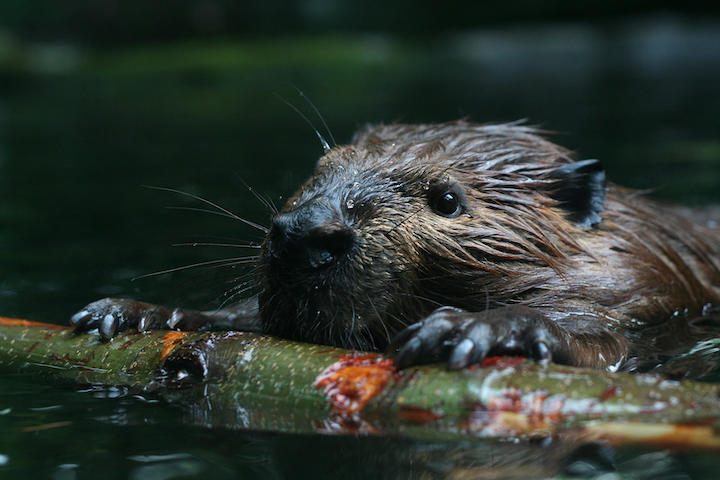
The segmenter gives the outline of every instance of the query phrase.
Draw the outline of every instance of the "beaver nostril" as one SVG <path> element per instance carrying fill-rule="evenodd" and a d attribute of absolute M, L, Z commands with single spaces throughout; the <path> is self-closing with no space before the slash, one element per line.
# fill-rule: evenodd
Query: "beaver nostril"
<path fill-rule="evenodd" d="M 279 258 L 289 241 L 289 236 L 292 226 L 292 216 L 288 214 L 281 214 L 272 219 L 272 228 L 271 228 L 266 241 L 268 250 L 271 255 L 276 258 Z"/>
<path fill-rule="evenodd" d="M 308 236 L 307 251 L 307 260 L 313 268 L 318 268 L 329 264 L 336 261 L 342 256 L 350 251 L 354 243 L 354 235 L 350 228 L 344 225 L 333 222 L 321 225 L 310 231 Z"/>
<path fill-rule="evenodd" d="M 267 242 L 268 251 L 276 259 L 282 259 L 293 262 L 307 263 L 313 268 L 319 268 L 330 264 L 336 261 L 351 250 L 355 241 L 355 235 L 350 227 L 346 225 L 343 221 L 335 216 L 335 212 L 322 205 L 314 204 L 309 204 L 293 211 L 277 215 L 273 220 L 272 226 Z"/>
<path fill-rule="evenodd" d="M 343 224 L 329 223 L 317 227 L 309 232 L 309 245 L 313 248 L 320 250 L 325 250 L 336 256 L 347 253 L 352 247 L 354 242 L 354 235 L 350 228 Z"/>

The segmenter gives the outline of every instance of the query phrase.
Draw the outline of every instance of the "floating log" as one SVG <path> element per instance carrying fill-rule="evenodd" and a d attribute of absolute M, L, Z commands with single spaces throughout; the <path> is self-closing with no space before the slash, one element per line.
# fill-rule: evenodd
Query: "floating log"
<path fill-rule="evenodd" d="M 0 317 L 0 368 L 85 384 L 119 385 L 152 393 L 185 410 L 187 421 L 202 426 L 289 432 L 399 434 L 428 439 L 477 438 L 525 438 L 561 436 L 619 443 L 635 443 L 720 449 L 715 427 L 720 416 L 719 385 L 706 383 L 668 380 L 659 375 L 614 373 L 549 364 L 544 365 L 516 357 L 490 357 L 479 366 L 450 372 L 441 365 L 428 365 L 396 371 L 391 358 L 382 355 L 300 343 L 251 333 L 153 331 L 145 333 L 128 332 L 105 343 L 93 334 L 76 334 L 67 327 Z"/>

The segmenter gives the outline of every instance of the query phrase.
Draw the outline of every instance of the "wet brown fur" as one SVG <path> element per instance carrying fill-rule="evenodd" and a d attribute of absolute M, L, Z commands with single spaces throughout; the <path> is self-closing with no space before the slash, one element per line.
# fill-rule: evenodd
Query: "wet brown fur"
<path fill-rule="evenodd" d="M 572 153 L 540 137 L 533 128 L 516 124 L 481 126 L 462 121 L 442 124 L 369 126 L 356 134 L 351 145 L 335 147 L 319 161 L 315 174 L 283 208 L 287 212 L 307 201 L 327 201 L 338 207 L 344 220 L 356 230 L 359 241 L 348 260 L 321 274 L 283 271 L 271 266 L 267 258 L 261 259 L 260 296 L 263 330 L 287 337 L 359 348 L 382 348 L 402 327 L 417 322 L 441 304 L 476 312 L 517 303 L 538 310 L 568 332 L 570 346 L 576 356 L 572 364 L 611 368 L 642 352 L 648 342 L 645 332 L 650 326 L 669 321 L 675 312 L 687 309 L 698 311 L 707 303 L 718 302 L 720 295 L 720 235 L 690 222 L 632 190 L 608 184 L 601 222 L 593 227 L 577 227 L 552 195 L 555 181 L 550 174 L 556 167 L 576 161 Z M 461 184 L 469 206 L 467 213 L 453 219 L 437 215 L 427 206 L 426 193 L 429 184 L 448 181 Z"/>

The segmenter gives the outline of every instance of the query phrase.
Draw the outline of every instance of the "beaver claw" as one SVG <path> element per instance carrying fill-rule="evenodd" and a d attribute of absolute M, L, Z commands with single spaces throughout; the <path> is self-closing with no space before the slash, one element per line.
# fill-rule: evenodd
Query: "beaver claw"
<path fill-rule="evenodd" d="M 199 312 L 179 309 L 173 309 L 128 299 L 120 299 L 106 298 L 90 304 L 71 317 L 70 322 L 76 332 L 85 332 L 97 329 L 101 337 L 105 339 L 110 339 L 119 333 L 128 329 L 135 328 L 139 331 L 144 331 L 152 329 L 163 329 L 167 330 L 180 329 L 195 330 L 207 323 L 207 318 Z"/>
<path fill-rule="evenodd" d="M 545 362 L 550 361 L 559 350 L 562 335 L 560 329 L 540 313 L 528 308 L 517 306 L 512 306 L 481 312 L 468 312 L 451 307 L 443 307 L 436 310 L 424 320 L 408 327 L 397 335 L 392 344 L 400 347 L 395 357 L 395 365 L 400 369 L 413 365 L 447 360 L 448 369 L 455 370 L 479 363 L 488 355 L 518 355 Z"/>

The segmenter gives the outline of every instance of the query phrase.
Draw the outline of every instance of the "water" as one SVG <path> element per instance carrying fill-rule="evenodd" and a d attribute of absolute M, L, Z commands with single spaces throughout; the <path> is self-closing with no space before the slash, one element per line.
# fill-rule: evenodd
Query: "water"
<path fill-rule="evenodd" d="M 22 62 L 0 63 L 0 314 L 62 324 L 86 302 L 105 296 L 128 296 L 165 304 L 211 309 L 223 301 L 229 272 L 208 269 L 129 281 L 136 276 L 177 266 L 238 255 L 233 249 L 170 246 L 182 242 L 261 240 L 253 229 L 220 217 L 164 207 L 199 207 L 195 201 L 141 185 L 170 187 L 202 195 L 256 222 L 268 224 L 269 212 L 244 186 L 245 182 L 280 204 L 309 173 L 322 150 L 312 130 L 274 94 L 278 93 L 312 116 L 295 85 L 316 103 L 339 141 L 349 141 L 353 130 L 369 121 L 443 121 L 465 116 L 480 122 L 525 119 L 559 133 L 552 138 L 588 158 L 602 158 L 613 181 L 638 188 L 657 187 L 652 196 L 691 205 L 720 204 L 720 24 L 666 16 L 600 25 L 547 25 L 460 33 L 409 41 L 386 36 L 316 36 L 167 44 L 99 51 L 63 45 L 20 45 Z M 720 466 L 710 454 L 643 449 L 583 450 L 573 457 L 560 442 L 538 445 L 483 442 L 428 442 L 399 438 L 302 436 L 293 434 L 208 430 L 183 424 L 182 411 L 117 390 L 50 384 L 2 372 L 0 388 L 0 478 L 298 478 L 404 478 L 426 473 L 428 477 L 497 475 L 626 478 L 702 478 Z"/>

